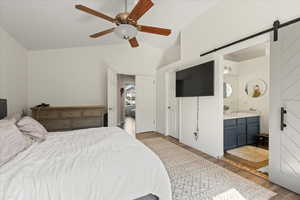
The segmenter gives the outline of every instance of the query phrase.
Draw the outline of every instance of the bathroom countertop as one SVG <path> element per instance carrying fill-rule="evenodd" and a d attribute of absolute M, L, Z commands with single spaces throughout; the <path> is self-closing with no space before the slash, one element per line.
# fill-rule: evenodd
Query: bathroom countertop
<path fill-rule="evenodd" d="M 242 118 L 253 117 L 257 117 L 261 115 L 259 113 L 243 112 L 236 112 L 232 113 L 224 114 L 224 120 L 233 119 Z"/>

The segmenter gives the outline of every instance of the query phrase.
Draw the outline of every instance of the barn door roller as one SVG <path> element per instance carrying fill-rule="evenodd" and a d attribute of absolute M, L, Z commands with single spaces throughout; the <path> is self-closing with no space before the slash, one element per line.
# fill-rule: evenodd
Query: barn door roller
<path fill-rule="evenodd" d="M 278 33 L 280 26 L 280 21 L 278 20 L 276 21 L 275 21 L 273 25 L 274 33 L 274 39 L 273 37 L 274 41 L 274 42 L 278 41 Z"/>

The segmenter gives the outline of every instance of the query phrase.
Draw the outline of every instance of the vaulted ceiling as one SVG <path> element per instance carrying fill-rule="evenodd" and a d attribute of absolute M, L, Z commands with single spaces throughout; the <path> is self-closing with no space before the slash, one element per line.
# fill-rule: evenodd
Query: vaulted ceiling
<path fill-rule="evenodd" d="M 96 17 L 84 13 L 74 8 L 74 4 L 82 4 L 111 16 L 114 16 L 120 12 L 124 11 L 125 0 L 26 0 L 22 1 L 18 0 L 0 0 L 0 25 L 22 44 L 27 48 L 32 50 L 64 48 L 108 44 L 115 44 L 120 43 L 120 39 L 112 34 L 96 39 L 89 38 L 88 35 L 113 27 L 114 25 Z M 140 24 L 150 25 L 172 29 L 172 35 L 168 37 L 141 33 L 137 37 L 141 43 L 147 43 L 157 48 L 166 49 L 176 44 L 181 30 L 203 12 L 216 4 L 220 0 L 152 0 L 155 6 L 140 20 Z M 131 11 L 137 0 L 128 0 L 128 7 Z"/>

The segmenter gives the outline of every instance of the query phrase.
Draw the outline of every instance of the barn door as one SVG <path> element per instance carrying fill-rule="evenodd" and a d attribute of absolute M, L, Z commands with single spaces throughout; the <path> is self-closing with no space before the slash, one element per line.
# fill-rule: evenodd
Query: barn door
<path fill-rule="evenodd" d="M 270 91 L 270 162 L 270 180 L 300 194 L 300 23 L 299 23 L 280 29 L 278 42 L 271 42 L 271 46 Z"/>

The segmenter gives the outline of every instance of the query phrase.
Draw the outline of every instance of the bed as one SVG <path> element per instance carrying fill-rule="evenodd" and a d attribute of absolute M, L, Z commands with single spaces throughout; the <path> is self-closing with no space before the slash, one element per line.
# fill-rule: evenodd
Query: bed
<path fill-rule="evenodd" d="M 3 200 L 134 200 L 143 197 L 142 199 L 150 199 L 171 200 L 171 188 L 169 178 L 164 166 L 160 160 L 153 152 L 140 142 L 119 128 L 93 128 L 67 132 L 63 132 L 49 133 L 46 141 L 39 143 L 35 143 L 0 168 L 0 199 Z"/>

